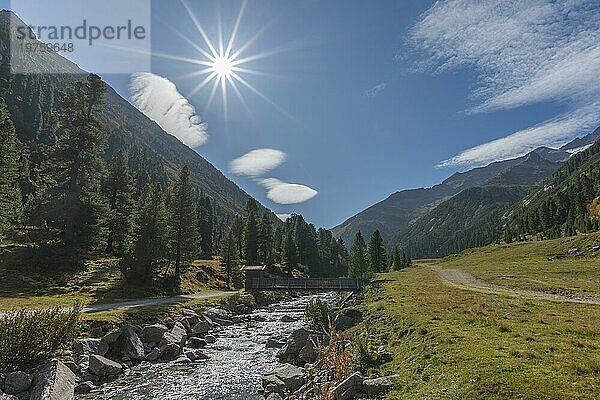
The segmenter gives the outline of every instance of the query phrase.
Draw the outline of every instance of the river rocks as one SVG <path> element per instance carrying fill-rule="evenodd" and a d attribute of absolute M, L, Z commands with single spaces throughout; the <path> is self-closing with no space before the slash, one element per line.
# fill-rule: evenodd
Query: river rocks
<path fill-rule="evenodd" d="M 303 366 L 316 360 L 316 354 L 313 343 L 324 343 L 328 340 L 325 335 L 321 333 L 303 328 L 293 331 L 288 339 L 286 345 L 276 354 L 279 361 L 283 363 L 290 363 L 299 366 Z"/>
<path fill-rule="evenodd" d="M 189 358 L 184 355 L 177 358 L 174 362 L 176 364 L 189 364 L 192 362 Z"/>
<path fill-rule="evenodd" d="M 203 348 L 207 346 L 207 344 L 206 340 L 196 337 L 191 337 L 188 341 L 187 345 L 192 348 L 195 349 Z"/>
<path fill-rule="evenodd" d="M 61 362 L 57 360 L 52 360 L 43 366 L 36 376 L 29 400 L 70 400 L 74 398 L 75 377 L 74 373 L 66 366 Z M 90 357 L 99 357 L 101 356 L 93 355 Z"/>
<path fill-rule="evenodd" d="M 285 347 L 286 343 L 285 339 L 278 335 L 274 335 L 274 336 L 269 337 L 266 342 L 266 348 L 280 348 Z"/>
<path fill-rule="evenodd" d="M 146 360 L 152 362 L 158 360 L 161 355 L 161 352 L 159 348 L 157 347 L 156 347 L 146 355 Z"/>
<path fill-rule="evenodd" d="M 89 371 L 93 374 L 101 378 L 113 377 L 118 375 L 122 373 L 122 367 L 120 364 L 101 356 L 95 355 L 91 355 L 89 361 Z"/>
<path fill-rule="evenodd" d="M 282 396 L 277 393 L 271 393 L 267 398 L 266 396 L 266 400 L 284 400 Z"/>
<path fill-rule="evenodd" d="M 133 325 L 124 325 L 121 329 L 121 333 L 113 345 L 110 346 L 110 351 L 114 356 L 127 357 L 134 360 L 140 360 L 144 359 L 145 355 L 144 347 L 142 342 L 138 335 L 138 331 Z"/>
<path fill-rule="evenodd" d="M 93 383 L 92 381 L 86 381 L 77 385 L 74 390 L 75 394 L 84 394 L 96 389 L 96 387 Z"/>
<path fill-rule="evenodd" d="M 343 381 L 333 388 L 332 393 L 335 399 L 336 400 L 349 400 L 354 398 L 362 392 L 363 392 L 363 386 L 364 378 L 359 372 L 355 372 Z"/>
<path fill-rule="evenodd" d="M 77 356 L 88 355 L 95 354 L 103 356 L 108 352 L 109 346 L 107 342 L 101 339 L 93 338 L 86 339 L 78 339 L 73 342 L 72 349 L 73 353 Z"/>
<path fill-rule="evenodd" d="M 358 310 L 351 308 L 341 309 L 334 321 L 335 328 L 339 331 L 343 331 L 351 328 L 359 323 L 363 319 L 362 313 Z"/>
<path fill-rule="evenodd" d="M 295 322 L 297 319 L 291 316 L 287 315 L 283 315 L 280 319 L 280 321 L 286 323 Z"/>
<path fill-rule="evenodd" d="M 235 324 L 232 319 L 234 315 L 230 312 L 221 308 L 210 308 L 203 313 L 204 316 L 207 317 L 210 322 L 216 323 L 222 326 L 227 326 Z"/>
<path fill-rule="evenodd" d="M 164 361 L 168 361 L 176 359 L 181 353 L 182 349 L 182 347 L 175 343 L 168 343 L 170 344 L 162 345 L 160 348 L 160 359 Z"/>
<path fill-rule="evenodd" d="M 208 334 L 211 328 L 210 324 L 206 321 L 199 321 L 199 322 L 195 324 L 191 330 L 192 335 L 204 335 Z"/>
<path fill-rule="evenodd" d="M 16 395 L 26 391 L 31 387 L 33 376 L 24 372 L 18 371 L 16 372 L 11 372 L 6 374 L 4 384 L 4 392 L 11 395 Z"/>
<path fill-rule="evenodd" d="M 144 343 L 159 343 L 164 335 L 168 330 L 166 326 L 162 324 L 154 324 L 152 325 L 145 326 L 142 330 L 141 334 L 141 338 Z"/>
<path fill-rule="evenodd" d="M 212 344 L 216 342 L 216 337 L 212 335 L 205 335 L 204 338 L 207 344 Z"/>
<path fill-rule="evenodd" d="M 389 391 L 393 386 L 393 381 L 398 378 L 398 375 L 391 375 L 393 376 L 379 377 L 381 378 L 365 379 L 363 382 L 363 388 L 366 393 L 369 397 L 377 397 Z"/>
<path fill-rule="evenodd" d="M 301 388 L 305 382 L 305 377 L 304 370 L 293 365 L 289 364 L 285 364 L 262 376 L 262 385 L 266 394 L 277 393 L 282 396 L 292 393 Z"/>

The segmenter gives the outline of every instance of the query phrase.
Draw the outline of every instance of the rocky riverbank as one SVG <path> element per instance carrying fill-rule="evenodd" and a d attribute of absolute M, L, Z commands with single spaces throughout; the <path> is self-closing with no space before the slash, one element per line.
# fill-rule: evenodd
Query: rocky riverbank
<path fill-rule="evenodd" d="M 279 338 L 274 338 L 274 343 L 280 344 L 281 348 L 276 355 L 281 365 L 262 376 L 263 393 L 267 400 L 297 400 L 320 399 L 344 400 L 359 399 L 374 399 L 385 395 L 393 386 L 396 376 L 366 376 L 358 370 L 366 367 L 356 360 L 359 344 L 353 342 L 352 337 L 362 340 L 366 332 L 353 332 L 350 336 L 341 333 L 358 325 L 362 319 L 362 315 L 355 307 L 360 300 L 355 297 L 349 297 L 341 308 L 331 315 L 331 327 L 329 333 L 320 332 L 303 327 L 293 331 L 285 341 L 281 342 Z M 379 347 L 375 352 L 369 354 L 371 366 L 379 366 L 392 361 L 392 354 L 383 347 Z M 366 344 L 369 338 L 364 338 Z"/>

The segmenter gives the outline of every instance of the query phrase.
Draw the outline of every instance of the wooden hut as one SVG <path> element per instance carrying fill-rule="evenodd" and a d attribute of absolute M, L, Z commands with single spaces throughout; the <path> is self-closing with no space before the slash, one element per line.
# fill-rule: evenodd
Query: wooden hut
<path fill-rule="evenodd" d="M 254 279 L 258 279 L 262 278 L 266 276 L 266 271 L 267 265 L 250 266 L 252 265 L 244 265 L 241 269 L 245 276 L 245 291 L 251 291 L 253 287 L 252 283 Z"/>

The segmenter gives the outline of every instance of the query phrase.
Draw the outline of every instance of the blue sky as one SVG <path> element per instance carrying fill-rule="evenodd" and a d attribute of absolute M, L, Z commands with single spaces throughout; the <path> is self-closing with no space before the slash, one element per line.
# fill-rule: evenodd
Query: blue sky
<path fill-rule="evenodd" d="M 434 185 L 456 171 L 519 155 L 543 144 L 557 146 L 600 125 L 599 85 L 600 67 L 600 5 L 593 0 L 550 3 L 540 0 L 499 3 L 457 0 L 439 2 L 377 1 L 283 1 L 251 0 L 245 6 L 233 50 L 264 29 L 262 33 L 238 58 L 270 53 L 242 66 L 268 75 L 238 74 L 269 100 L 238 83 L 245 107 L 229 87 L 226 115 L 219 90 L 209 108 L 205 107 L 211 92 L 210 83 L 192 96 L 188 96 L 206 75 L 180 78 L 208 66 L 153 56 L 151 74 L 136 80 L 138 98 L 155 98 L 157 87 L 169 94 L 161 99 L 178 99 L 185 103 L 184 115 L 197 115 L 206 125 L 192 124 L 197 151 L 258 200 L 277 213 L 301 213 L 318 226 L 331 227 L 398 190 Z M 210 51 L 183 4 L 178 1 L 152 1 L 152 51 L 186 58 L 207 59 L 170 28 Z M 215 2 L 187 0 L 186 4 L 213 43 L 217 43 L 219 14 L 226 44 L 243 3 L 237 1 Z M 112 74 L 103 76 L 122 96 L 130 98 L 130 74 Z M 252 154 L 232 165 L 232 161 L 255 149 L 273 149 Z M 146 112 L 151 115 L 153 105 L 146 102 Z M 302 199 L 297 204 L 279 204 Z"/>

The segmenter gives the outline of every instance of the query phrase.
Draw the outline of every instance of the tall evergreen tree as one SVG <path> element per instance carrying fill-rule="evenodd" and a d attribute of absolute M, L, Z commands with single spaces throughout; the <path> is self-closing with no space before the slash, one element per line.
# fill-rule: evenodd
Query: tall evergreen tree
<path fill-rule="evenodd" d="M 369 241 L 368 248 L 368 256 L 369 264 L 371 271 L 376 272 L 383 272 L 386 270 L 387 256 L 382 237 L 379 230 L 375 230 L 371 237 Z"/>
<path fill-rule="evenodd" d="M 61 94 L 58 109 L 59 133 L 52 161 L 53 177 L 57 184 L 55 188 L 62 204 L 62 212 L 60 216 L 62 221 L 64 243 L 71 248 L 87 248 L 99 245 L 104 232 L 105 222 L 108 210 L 101 192 L 101 182 L 106 170 L 106 164 L 102 158 L 107 144 L 107 138 L 99 118 L 104 104 L 105 84 L 97 75 L 90 74 L 85 82 L 75 82 Z"/>
<path fill-rule="evenodd" d="M 169 213 L 165 201 L 165 195 L 160 185 L 148 185 L 140 198 L 137 208 L 133 249 L 132 254 L 126 258 L 126 267 L 125 276 L 132 282 L 147 282 L 153 279 L 156 269 L 160 266 L 160 261 L 168 258 L 168 246 L 170 233 L 169 224 Z"/>
<path fill-rule="evenodd" d="M 283 236 L 282 243 L 282 263 L 288 275 L 291 275 L 293 269 L 297 267 L 297 260 L 296 247 L 294 243 L 293 237 L 293 233 L 291 229 L 287 229 Z"/>
<path fill-rule="evenodd" d="M 361 232 L 359 230 L 356 235 L 353 243 L 350 250 L 349 277 L 358 278 L 368 278 L 371 276 L 371 272 L 369 266 L 367 251 L 366 245 L 363 237 Z"/>
<path fill-rule="evenodd" d="M 256 215 L 257 207 L 255 200 L 249 198 L 246 208 L 246 212 L 244 232 L 244 257 L 247 265 L 254 265 L 258 263 L 258 227 Z"/>
<path fill-rule="evenodd" d="M 107 194 L 110 213 L 108 221 L 108 229 L 107 252 L 119 255 L 125 254 L 131 248 L 134 223 L 134 203 L 133 196 L 135 192 L 134 180 L 129 169 L 127 156 L 125 152 L 119 151 L 113 158 L 110 167 L 109 177 L 107 183 Z"/>
<path fill-rule="evenodd" d="M 196 201 L 196 197 L 194 192 L 194 188 L 190 180 L 189 168 L 186 164 L 180 172 L 179 177 L 172 191 L 171 206 L 171 214 L 172 218 L 171 227 L 172 231 L 171 236 L 171 250 L 175 265 L 174 288 L 176 291 L 180 290 L 181 278 L 181 264 L 190 261 L 199 255 L 200 251 L 200 234 L 198 228 Z"/>
<path fill-rule="evenodd" d="M 273 243 L 273 230 L 272 223 L 269 217 L 268 213 L 265 212 L 260 222 L 259 230 L 258 247 L 258 258 L 260 262 L 270 267 L 273 262 L 272 256 L 274 244 Z"/>
<path fill-rule="evenodd" d="M 238 268 L 239 264 L 238 251 L 235 241 L 235 238 L 231 230 L 228 230 L 223 239 L 223 243 L 221 245 L 221 255 L 220 264 L 225 275 L 228 289 L 233 285 L 238 274 Z"/>
<path fill-rule="evenodd" d="M 5 104 L 4 99 L 0 97 L 0 243 L 5 232 L 10 223 L 16 222 L 20 216 L 21 206 L 21 194 L 17 183 L 18 173 L 18 140 L 16 136 L 15 129 Z"/>
<path fill-rule="evenodd" d="M 211 258 L 214 251 L 213 247 L 214 235 L 214 211 L 210 197 L 202 195 L 201 194 L 198 208 L 199 214 L 199 228 L 201 239 L 201 254 L 203 258 Z"/>

